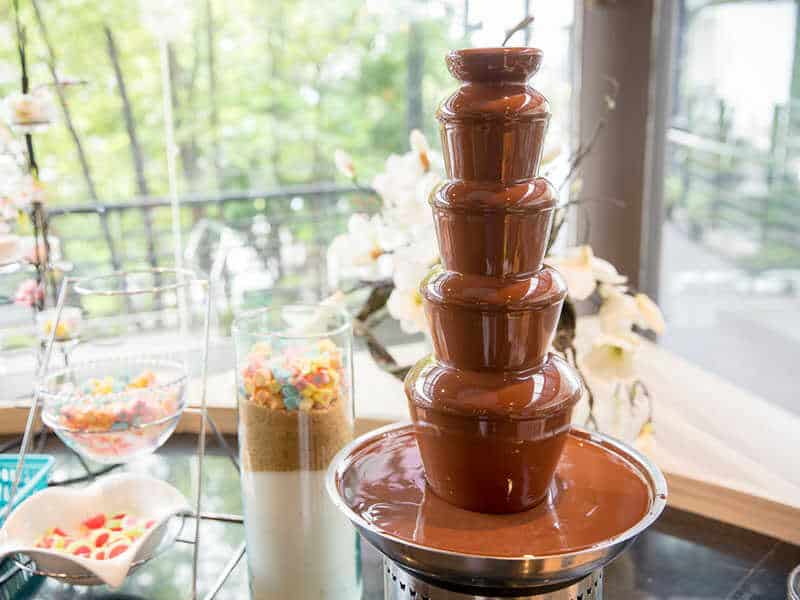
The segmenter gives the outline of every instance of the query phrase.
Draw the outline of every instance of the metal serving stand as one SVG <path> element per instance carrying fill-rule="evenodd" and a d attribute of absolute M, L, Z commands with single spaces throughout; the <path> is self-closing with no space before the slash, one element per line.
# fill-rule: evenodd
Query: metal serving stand
<path fill-rule="evenodd" d="M 89 293 L 105 296 L 133 296 L 139 294 L 156 294 L 169 291 L 178 294 L 179 311 L 186 310 L 185 293 L 188 286 L 195 285 L 204 289 L 201 360 L 200 365 L 200 407 L 185 407 L 183 413 L 200 415 L 200 425 L 195 455 L 197 459 L 198 471 L 193 513 L 188 518 L 196 520 L 193 537 L 181 537 L 184 521 L 168 543 L 177 542 L 192 545 L 192 584 L 189 599 L 194 600 L 200 598 L 198 588 L 198 562 L 201 537 L 201 522 L 208 521 L 243 524 L 242 515 L 203 512 L 204 464 L 208 428 L 238 472 L 239 466 L 236 454 L 227 442 L 207 410 L 207 393 L 208 359 L 213 297 L 211 292 L 212 286 L 208 279 L 199 278 L 189 269 L 152 268 L 135 271 L 121 271 L 88 278 L 66 277 L 61 285 L 55 314 L 57 324 L 62 314 L 70 285 L 80 294 L 84 290 Z M 39 362 L 35 380 L 36 386 L 22 437 L 0 447 L 0 451 L 6 452 L 19 445 L 18 462 L 7 506 L 0 511 L 0 522 L 13 510 L 14 500 L 17 496 L 24 461 L 38 435 L 37 448 L 43 448 L 49 430 L 44 424 L 39 432 L 34 430 L 42 405 L 39 393 L 39 384 L 46 373 L 56 343 L 57 327 L 53 326 L 44 347 L 43 357 Z M 82 283 L 104 278 L 116 277 L 121 278 L 137 273 L 154 275 L 154 282 L 169 274 L 177 276 L 177 283 L 158 284 L 147 288 L 99 291 L 81 287 Z M 204 596 L 203 600 L 214 600 L 245 553 L 245 544 L 241 543 Z M 81 476 L 50 483 L 50 485 L 67 485 L 90 481 L 122 465 L 108 465 L 98 470 L 92 470 L 80 454 L 72 449 L 68 448 L 78 459 L 86 474 Z M 15 561 L 15 568 L 0 579 L 0 587 L 21 570 L 42 576 L 59 576 L 55 574 L 40 572 L 32 561 L 19 556 Z M 167 549 L 163 548 L 155 553 L 154 557 Z"/>

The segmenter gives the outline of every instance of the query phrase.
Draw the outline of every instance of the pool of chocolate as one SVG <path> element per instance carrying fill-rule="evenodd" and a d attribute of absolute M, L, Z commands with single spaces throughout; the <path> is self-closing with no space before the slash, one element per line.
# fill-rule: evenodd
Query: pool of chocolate
<path fill-rule="evenodd" d="M 413 430 L 409 427 L 392 431 L 378 438 L 374 438 L 355 450 L 337 482 L 340 495 L 354 512 L 379 531 L 426 547 L 468 554 L 513 558 L 570 553 L 594 546 L 618 536 L 633 527 L 647 515 L 653 503 L 650 488 L 635 464 L 610 448 L 570 433 L 546 500 L 526 512 L 510 514 L 487 514 L 469 511 L 452 506 L 435 495 L 427 486 Z"/>

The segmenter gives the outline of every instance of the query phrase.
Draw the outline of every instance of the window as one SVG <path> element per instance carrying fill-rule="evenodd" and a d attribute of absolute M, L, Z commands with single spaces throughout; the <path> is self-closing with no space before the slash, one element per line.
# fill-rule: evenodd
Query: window
<path fill-rule="evenodd" d="M 506 32 L 532 8 L 537 19 L 529 31 L 516 33 L 510 44 L 532 43 L 545 51 L 544 67 L 533 83 L 550 98 L 554 114 L 548 138 L 566 157 L 571 135 L 572 3 L 494 2 L 490 0 L 344 0 L 320 6 L 316 0 L 231 3 L 219 0 L 36 2 L 20 2 L 32 87 L 52 86 L 51 61 L 64 87 L 65 108 L 55 101 L 58 123 L 34 137 L 41 178 L 47 187 L 50 231 L 61 268 L 76 276 L 175 263 L 170 180 L 166 157 L 168 114 L 172 114 L 176 152 L 173 185 L 180 200 L 181 258 L 189 267 L 210 272 L 220 268 L 221 250 L 241 246 L 224 265 L 225 300 L 230 309 L 284 301 L 314 301 L 328 293 L 325 252 L 332 238 L 345 229 L 350 213 L 376 211 L 378 201 L 367 188 L 389 154 L 407 152 L 410 130 L 419 127 L 438 148 L 437 104 L 457 85 L 445 68 L 444 55 L 454 47 L 501 44 Z M 0 278 L 2 348 L 27 350 L 34 342 L 30 311 L 9 305 L 18 285 L 31 274 L 23 270 Z M 20 65 L 13 43 L 0 47 L 0 97 L 20 89 Z M 357 160 L 359 188 L 338 177 L 333 154 L 341 147 Z M 0 8 L 6 39 L 14 39 L 11 5 Z"/>
<path fill-rule="evenodd" d="M 663 343 L 697 364 L 792 411 L 800 412 L 795 393 L 796 359 L 800 346 L 800 187 L 798 176 L 800 161 L 800 19 L 795 1 L 713 2 L 692 0 L 679 3 L 673 109 L 669 124 L 664 193 L 665 215 L 662 236 L 660 300 L 670 321 Z"/>

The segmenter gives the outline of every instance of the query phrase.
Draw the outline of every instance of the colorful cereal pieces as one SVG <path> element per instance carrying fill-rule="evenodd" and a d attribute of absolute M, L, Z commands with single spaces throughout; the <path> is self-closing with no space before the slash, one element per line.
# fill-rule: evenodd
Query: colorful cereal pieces
<path fill-rule="evenodd" d="M 66 547 L 71 540 L 67 534 L 61 528 L 51 528 L 35 542 L 35 547 L 49 549 L 62 549 Z"/>
<path fill-rule="evenodd" d="M 128 385 L 128 389 L 134 389 L 151 387 L 155 384 L 156 378 L 155 374 L 151 371 L 145 371 L 137 377 L 132 380 Z"/>
<path fill-rule="evenodd" d="M 69 544 L 66 548 L 66 552 L 76 556 L 91 557 L 93 550 L 90 544 L 85 540 L 76 540 Z"/>
<path fill-rule="evenodd" d="M 136 453 L 153 451 L 163 440 L 163 434 L 173 428 L 182 404 L 182 388 L 176 383 L 162 383 L 153 371 L 145 370 L 134 375 L 111 376 L 86 379 L 65 402 L 52 404 L 50 415 L 64 428 L 63 435 L 91 457 L 101 460 L 118 458 L 125 459 Z"/>
<path fill-rule="evenodd" d="M 241 381 L 242 395 L 256 405 L 275 410 L 284 409 L 288 411 L 302 410 L 306 412 L 316 408 L 325 409 L 345 393 L 341 351 L 332 340 L 323 340 L 313 345 L 284 347 L 274 354 L 272 350 L 260 352 L 254 347 L 248 357 L 247 365 L 241 371 Z"/>
<path fill-rule="evenodd" d="M 108 544 L 111 539 L 115 536 L 115 532 L 114 532 L 109 529 L 97 529 L 92 531 L 88 538 L 94 548 L 99 548 L 104 546 Z"/>
<path fill-rule="evenodd" d="M 106 525 L 106 516 L 102 512 L 85 520 L 81 524 L 81 529 L 89 530 L 89 531 L 102 528 Z"/>
<path fill-rule="evenodd" d="M 129 544 L 122 542 L 118 542 L 108 550 L 108 558 L 112 559 L 120 555 L 129 549 Z"/>
<path fill-rule="evenodd" d="M 50 529 L 37 540 L 35 546 L 39 548 L 59 551 L 76 556 L 98 560 L 106 560 L 115 558 L 130 548 L 133 543 L 144 535 L 146 531 L 154 527 L 158 521 L 154 519 L 147 519 L 123 512 L 106 515 L 102 513 L 95 514 L 80 523 L 80 535 L 73 537 L 64 529 L 56 527 Z"/>
<path fill-rule="evenodd" d="M 105 548 L 99 548 L 94 551 L 94 552 L 91 557 L 92 559 L 97 560 L 104 560 L 107 558 L 108 550 Z"/>

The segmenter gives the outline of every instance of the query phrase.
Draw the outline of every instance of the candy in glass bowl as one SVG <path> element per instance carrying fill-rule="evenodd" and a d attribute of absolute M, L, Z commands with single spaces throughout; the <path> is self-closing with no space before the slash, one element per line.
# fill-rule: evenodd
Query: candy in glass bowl
<path fill-rule="evenodd" d="M 42 419 L 66 444 L 84 456 L 100 463 L 124 462 L 141 455 L 151 453 L 163 444 L 173 432 L 185 407 L 186 370 L 181 362 L 159 359 L 129 359 L 125 360 L 98 360 L 61 369 L 46 376 L 38 389 L 43 406 Z"/>

